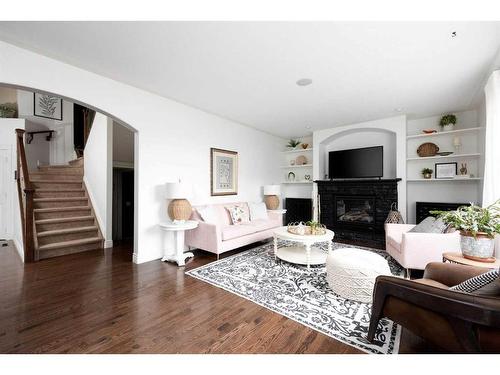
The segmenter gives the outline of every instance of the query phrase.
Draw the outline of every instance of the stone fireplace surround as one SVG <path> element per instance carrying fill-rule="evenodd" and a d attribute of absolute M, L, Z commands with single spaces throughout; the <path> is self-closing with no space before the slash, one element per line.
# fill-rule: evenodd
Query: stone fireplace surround
<path fill-rule="evenodd" d="M 384 224 L 393 203 L 398 203 L 398 183 L 402 179 L 351 179 L 349 180 L 321 180 L 315 181 L 320 201 L 320 222 L 335 232 L 335 238 L 349 240 L 361 240 L 366 243 L 376 246 L 385 246 Z M 346 221 L 338 220 L 337 208 L 337 202 L 342 201 L 348 199 L 358 199 L 369 202 L 369 210 L 373 217 L 373 220 Z M 342 213 L 342 208 L 338 211 Z"/>

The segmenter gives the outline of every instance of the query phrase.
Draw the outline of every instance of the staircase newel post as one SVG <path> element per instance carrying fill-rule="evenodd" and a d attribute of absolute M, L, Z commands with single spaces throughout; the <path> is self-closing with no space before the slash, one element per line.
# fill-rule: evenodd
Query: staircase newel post
<path fill-rule="evenodd" d="M 34 231 L 33 208 L 33 201 L 34 189 L 25 189 L 26 204 L 25 213 L 25 237 L 26 241 L 25 246 L 25 262 L 32 262 L 37 260 L 35 255 L 34 236 Z"/>

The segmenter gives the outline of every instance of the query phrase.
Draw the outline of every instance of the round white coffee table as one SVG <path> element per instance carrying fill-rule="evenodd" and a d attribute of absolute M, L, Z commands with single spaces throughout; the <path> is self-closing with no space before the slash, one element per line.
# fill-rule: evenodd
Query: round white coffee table
<path fill-rule="evenodd" d="M 194 256 L 192 252 L 184 252 L 184 231 L 194 229 L 199 225 L 197 221 L 188 220 L 188 221 L 176 223 L 168 222 L 163 222 L 159 224 L 160 228 L 165 231 L 167 236 L 166 241 L 166 245 L 164 249 L 164 255 L 162 261 L 176 262 L 180 266 L 184 266 L 186 259 Z"/>
<path fill-rule="evenodd" d="M 320 265 L 326 263 L 327 254 L 319 248 L 312 246 L 317 243 L 328 242 L 328 251 L 332 251 L 332 241 L 334 236 L 334 232 L 330 230 L 326 230 L 326 233 L 322 235 L 297 235 L 288 232 L 286 226 L 278 228 L 273 231 L 274 239 L 274 249 L 275 259 L 279 258 L 290 263 L 306 265 L 309 270 L 310 265 Z M 297 243 L 297 246 L 290 246 L 278 248 L 278 239 L 286 240 Z"/>

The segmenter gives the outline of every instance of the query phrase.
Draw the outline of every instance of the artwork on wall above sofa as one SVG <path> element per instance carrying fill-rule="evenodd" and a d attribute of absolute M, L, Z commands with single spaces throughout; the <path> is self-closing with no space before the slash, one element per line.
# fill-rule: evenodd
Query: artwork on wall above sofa
<path fill-rule="evenodd" d="M 238 153 L 233 151 L 224 150 L 215 148 L 211 148 L 211 196 L 234 195 L 238 194 Z"/>

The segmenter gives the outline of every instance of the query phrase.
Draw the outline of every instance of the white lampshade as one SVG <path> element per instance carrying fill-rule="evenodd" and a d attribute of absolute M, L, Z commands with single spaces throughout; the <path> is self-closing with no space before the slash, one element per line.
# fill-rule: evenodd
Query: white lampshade
<path fill-rule="evenodd" d="M 264 195 L 280 195 L 280 185 L 265 185 L 264 188 Z"/>
<path fill-rule="evenodd" d="M 170 183 L 166 183 L 166 198 L 169 199 L 187 199 L 190 194 L 191 190 L 191 186 L 188 184 L 181 182 L 168 182 Z"/>

